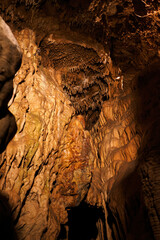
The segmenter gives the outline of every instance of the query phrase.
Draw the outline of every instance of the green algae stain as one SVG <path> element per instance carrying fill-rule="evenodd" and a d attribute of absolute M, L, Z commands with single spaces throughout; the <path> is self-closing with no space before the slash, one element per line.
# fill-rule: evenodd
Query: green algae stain
<path fill-rule="evenodd" d="M 49 194 L 50 186 L 49 176 L 48 178 L 47 176 L 44 187 L 44 192 L 47 194 Z"/>
<path fill-rule="evenodd" d="M 30 162 L 34 156 L 39 146 L 39 139 L 41 135 L 42 127 L 42 120 L 40 116 L 36 113 L 34 112 L 30 112 L 32 113 L 28 113 L 26 117 L 26 121 L 25 132 L 27 136 L 26 147 L 28 150 L 26 157 L 26 164 L 27 166 L 31 163 Z"/>

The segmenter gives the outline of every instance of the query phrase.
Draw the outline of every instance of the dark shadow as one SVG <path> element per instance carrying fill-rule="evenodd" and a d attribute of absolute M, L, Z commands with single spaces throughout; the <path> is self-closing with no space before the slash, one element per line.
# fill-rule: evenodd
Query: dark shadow
<path fill-rule="evenodd" d="M 12 35 L 12 33 L 8 27 L 2 19 L 0 19 L 0 77 L 0 154 L 6 149 L 8 143 L 14 136 L 17 130 L 17 126 L 16 123 L 15 118 L 12 113 L 8 109 L 8 103 L 12 96 L 13 92 L 13 79 L 21 64 L 22 56 L 21 52 L 18 47 L 16 41 Z M 18 240 L 17 235 L 14 226 L 14 222 L 12 213 L 12 209 L 9 203 L 9 196 L 4 195 L 3 191 L 0 191 L 0 240 Z M 0 174 L 1 178 L 3 174 L 3 170 Z M 1 168 L 3 164 L 0 167 Z"/>
<path fill-rule="evenodd" d="M 123 239 L 132 240 L 160 239 L 160 227 L 159 223 L 160 209 L 160 163 L 160 59 L 153 59 L 138 76 L 135 82 L 133 94 L 135 94 L 135 120 L 137 127 L 137 131 L 142 137 L 141 145 L 138 151 L 138 155 L 136 160 L 129 163 L 127 163 L 120 168 L 118 173 L 115 177 L 115 181 L 108 196 L 108 201 L 107 205 L 108 211 L 108 222 L 112 231 L 112 236 L 114 240 L 119 240 Z"/>
<path fill-rule="evenodd" d="M 102 209 L 94 207 L 91 207 L 84 202 L 77 207 L 73 208 L 69 211 L 69 218 L 68 222 L 69 230 L 69 234 L 68 239 L 71 240 L 96 240 L 97 238 L 98 233 L 97 224 L 98 220 L 101 219 L 105 222 L 103 218 L 104 218 L 104 215 Z"/>
<path fill-rule="evenodd" d="M 70 7 L 71 6 L 75 8 L 89 9 L 88 8 L 90 4 L 90 1 L 88 0 L 75 0 L 77 1 L 73 0 L 69 0 Z"/>
<path fill-rule="evenodd" d="M 160 166 L 160 57 L 151 61 L 141 73 L 137 79 L 136 86 L 136 102 L 137 108 L 136 115 L 137 127 L 141 130 L 142 136 L 142 140 L 140 148 L 138 154 L 138 171 L 141 179 L 142 187 L 142 192 L 149 222 L 149 227 L 153 234 L 153 239 L 160 239 L 160 224 L 159 220 L 160 212 L 160 170 L 159 172 Z M 145 220 L 148 218 L 144 218 Z"/>
<path fill-rule="evenodd" d="M 65 225 L 61 225 L 61 230 L 57 240 L 66 240 L 67 238 L 67 227 L 69 226 Z"/>
<path fill-rule="evenodd" d="M 146 5 L 144 1 L 140 0 L 132 0 L 135 12 L 135 14 L 141 17 L 145 16 L 147 14 Z"/>
<path fill-rule="evenodd" d="M 160 58 L 153 60 L 139 75 L 136 81 L 135 86 L 135 96 L 136 112 L 135 119 L 138 126 L 138 130 L 140 127 L 143 135 L 150 124 L 152 128 L 152 124 L 157 119 L 159 119 L 160 115 Z"/>
<path fill-rule="evenodd" d="M 101 208 L 93 207 L 89 206 L 86 202 L 82 202 L 79 206 L 72 208 L 68 211 L 68 222 L 66 226 L 62 225 L 60 234 L 58 238 L 58 240 L 67 240 L 65 239 L 72 240 L 96 240 L 98 235 L 98 222 L 100 219 L 103 223 L 105 222 L 104 218 L 104 214 Z M 103 226 L 103 229 L 105 229 L 105 226 Z M 67 234 L 67 230 L 68 228 L 68 232 Z"/>
<path fill-rule="evenodd" d="M 9 143 L 16 133 L 17 129 L 17 127 L 14 115 L 6 108 L 5 107 L 2 109 L 0 109 L 0 155 L 6 148 L 8 143 Z"/>
<path fill-rule="evenodd" d="M 10 205 L 9 205 L 7 197 L 2 194 L 2 192 L 0 192 L 0 239 L 3 240 L 18 240 L 17 234 L 15 228 L 14 229 L 14 224 L 12 216 L 12 211 Z"/>
<path fill-rule="evenodd" d="M 0 19 L 0 29 L 1 27 L 0 34 L 0 153 L 2 153 L 5 149 L 10 140 L 12 139 L 16 132 L 17 128 L 14 116 L 13 115 L 8 109 L 8 103 L 12 96 L 13 92 L 13 79 L 16 73 L 20 67 L 22 58 L 22 54 L 20 50 L 16 41 L 12 35 L 12 33 L 8 27 L 2 19 Z"/>

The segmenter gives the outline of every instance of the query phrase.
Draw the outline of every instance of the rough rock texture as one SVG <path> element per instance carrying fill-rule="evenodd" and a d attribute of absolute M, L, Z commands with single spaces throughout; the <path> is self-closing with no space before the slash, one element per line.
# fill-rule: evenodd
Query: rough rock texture
<path fill-rule="evenodd" d="M 138 157 L 136 161 L 133 161 L 128 165 L 121 167 L 109 195 L 108 202 L 109 211 L 112 212 L 110 221 L 109 222 L 113 231 L 113 236 L 117 239 L 159 239 L 159 165 L 159 95 L 160 97 L 159 87 L 160 61 L 156 61 L 146 68 L 138 78 L 137 85 L 137 121 L 144 133 L 142 140 L 141 146 L 138 152 Z M 138 238 L 134 235 L 138 235 Z"/>
<path fill-rule="evenodd" d="M 19 68 L 21 61 L 21 52 L 19 46 L 10 29 L 6 24 L 0 16 L 0 154 L 4 151 L 7 145 L 16 133 L 17 127 L 14 116 L 12 114 L 8 109 L 8 102 L 12 96 L 13 90 L 13 79 L 15 74 Z M 1 188 L 0 193 L 0 230 L 2 239 L 17 239 L 13 223 L 12 214 L 12 210 L 8 203 L 8 199 L 5 193 L 4 193 Z M 2 156 L 0 160 L 1 169 L 0 174 L 2 178 L 3 172 L 3 161 Z"/>
<path fill-rule="evenodd" d="M 21 60 L 21 53 L 17 42 L 12 33 L 10 29 L 6 24 L 0 16 L 0 60 L 1 58 L 0 65 L 0 152 L 2 152 L 5 148 L 14 135 L 16 131 L 16 125 L 14 117 L 8 109 L 8 103 L 12 95 L 13 91 L 13 78 L 15 74 L 19 68 Z"/>
<path fill-rule="evenodd" d="M 18 130 L 15 137 L 3 155 L 3 162 L 6 166 L 4 173 L 1 179 L 1 189 L 9 194 L 12 207 L 15 208 L 14 214 L 14 218 L 18 220 L 17 227 L 19 231 L 19 237 L 29 239 L 35 238 L 40 239 L 47 228 L 49 229 L 46 238 L 55 238 L 58 232 L 57 225 L 58 224 L 67 222 L 67 213 L 65 208 L 79 204 L 86 194 L 91 180 L 91 171 L 93 167 L 95 155 L 92 144 L 92 140 L 88 131 L 85 131 L 85 122 L 83 116 L 79 115 L 73 118 L 74 110 L 70 102 L 66 97 L 61 87 L 56 83 L 53 69 L 47 70 L 39 66 L 40 57 L 35 58 L 35 54 L 37 50 L 34 40 L 34 33 L 27 29 L 20 32 L 17 38 L 23 51 L 23 59 L 21 68 L 14 80 L 15 88 L 13 99 L 10 108 L 16 118 Z"/>
<path fill-rule="evenodd" d="M 154 59 L 158 59 L 160 53 L 159 44 L 159 1 L 128 0 L 104 1 L 62 0 L 52 1 L 15 0 L 11 1 L 0 1 L 0 7 L 1 15 L 10 26 L 23 52 L 22 66 L 14 79 L 14 89 L 12 98 L 9 104 L 10 110 L 15 116 L 18 130 L 15 136 L 1 156 L 1 172 L 0 187 L 3 194 L 8 197 L 8 202 L 13 214 L 14 223 L 19 239 L 75 239 L 75 235 L 71 233 L 73 219 L 71 219 L 73 209 L 85 209 L 84 202 L 90 210 L 90 220 L 95 219 L 96 230 L 93 236 L 89 235 L 84 238 L 97 240 L 112 239 L 159 239 L 159 177 L 158 173 L 159 161 L 158 121 L 159 117 L 159 63 L 154 63 Z M 6 106 L 11 95 L 5 96 Z M 145 68 L 149 68 L 148 72 L 140 73 Z M 80 239 L 81 235 L 77 235 L 76 239 Z"/>

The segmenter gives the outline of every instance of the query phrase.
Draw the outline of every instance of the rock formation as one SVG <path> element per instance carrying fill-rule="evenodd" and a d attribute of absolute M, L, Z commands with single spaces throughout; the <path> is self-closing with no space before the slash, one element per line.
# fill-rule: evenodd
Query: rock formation
<path fill-rule="evenodd" d="M 159 113 L 159 72 L 160 66 L 159 5 L 158 1 L 129 0 L 125 1 L 119 0 L 114 1 L 100 0 L 96 1 L 30 0 L 22 0 L 4 1 L 0 0 L 0 14 L 12 30 L 13 35 L 8 27 L 0 18 L 0 56 L 2 60 L 0 64 L 0 144 L 1 158 L 0 169 L 1 173 L 0 184 L 1 194 L 6 198 L 7 205 L 2 207 L 2 219 L 4 208 L 10 211 L 12 227 L 16 230 L 15 239 L 28 239 L 87 240 L 159 239 L 160 232 L 159 221 Z M 20 65 L 21 57 L 22 50 L 22 62 L 20 70 L 15 74 Z M 84 223 L 88 224 L 88 234 L 84 233 L 86 229 Z"/>
<path fill-rule="evenodd" d="M 7 24 L 3 20 L 0 16 L 0 154 L 4 151 L 7 145 L 16 133 L 17 127 L 14 116 L 8 109 L 8 102 L 12 96 L 13 90 L 13 79 L 15 74 L 20 67 L 21 59 L 21 51 L 18 44 L 11 31 Z M 17 239 L 16 234 L 14 228 L 10 205 L 8 203 L 8 198 L 1 188 L 0 193 L 0 226 L 1 238 L 6 239 Z M 1 178 L 3 174 L 3 165 L 4 163 L 1 157 Z"/>
<path fill-rule="evenodd" d="M 14 135 L 16 131 L 16 125 L 15 120 L 12 114 L 8 110 L 8 103 L 11 97 L 12 97 L 13 89 L 13 78 L 15 74 L 19 68 L 20 67 L 21 55 L 20 49 L 17 42 L 8 26 L 5 23 L 1 17 L 0 18 L 0 32 L 1 30 L 0 37 L 0 60 L 1 58 L 0 65 L 0 152 L 2 152 L 5 148 Z"/>

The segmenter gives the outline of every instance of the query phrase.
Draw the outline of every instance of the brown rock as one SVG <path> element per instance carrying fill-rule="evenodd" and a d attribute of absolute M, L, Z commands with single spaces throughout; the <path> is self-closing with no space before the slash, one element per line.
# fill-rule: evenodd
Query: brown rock
<path fill-rule="evenodd" d="M 61 224 L 65 224 L 66 233 L 61 232 L 60 238 L 70 239 L 68 212 L 82 204 L 91 205 L 95 209 L 103 208 L 104 213 L 95 218 L 95 239 L 105 240 L 106 227 L 108 238 L 112 239 L 109 231 L 113 231 L 117 239 L 134 239 L 136 230 L 142 234 L 138 235 L 143 239 L 147 238 L 147 234 L 143 234 L 147 226 L 153 229 L 155 238 L 159 239 L 158 218 L 154 206 L 159 210 L 159 192 L 158 161 L 153 165 L 149 154 L 146 161 L 142 161 L 138 171 L 131 161 L 141 157 L 137 151 L 141 143 L 141 136 L 156 120 L 159 110 L 154 106 L 159 106 L 158 75 L 148 84 L 145 92 L 144 87 L 153 74 L 141 78 L 141 83 L 138 88 L 140 98 L 133 98 L 133 92 L 137 85 L 135 79 L 144 66 L 151 62 L 153 57 L 158 56 L 159 52 L 159 6 L 157 1 L 107 1 L 62 1 L 32 1 L 0 1 L 0 12 L 12 28 L 23 53 L 22 67 L 14 79 L 14 91 L 10 81 L 0 86 L 5 96 L 0 103 L 6 107 L 10 98 L 9 106 L 16 119 L 18 130 L 16 135 L 1 156 L 0 173 L 0 186 L 11 208 L 20 239 L 57 239 L 60 232 Z M 19 53 L 11 54 L 8 50 L 10 45 L 6 40 L 4 53 L 10 55 L 11 60 L 5 64 L 8 70 L 13 63 L 13 71 L 5 71 L 4 67 L 0 65 L 0 80 L 7 76 L 12 78 L 19 62 L 15 60 Z M 145 226 L 142 222 L 147 219 L 147 211 L 151 216 L 151 223 Z M 111 212 L 107 212 L 106 203 L 110 199 L 109 208 Z M 3 123 L 10 116 L 7 110 Z M 7 144 L 9 140 L 3 138 L 3 144 Z M 10 91 L 4 92 L 7 87 L 9 82 Z M 117 211 L 119 215 L 121 223 L 117 219 Z M 18 50 L 16 43 L 13 51 Z M 0 124 L 0 131 L 5 129 Z M 148 150 L 144 147 L 141 153 Z M 148 146 L 144 141 L 142 146 Z M 8 123 L 7 130 L 12 124 Z M 126 222 L 130 225 L 127 230 Z M 154 84 L 158 88 L 151 88 Z M 110 214 L 113 218 L 109 222 Z M 11 90 L 14 94 L 11 99 Z M 151 142 L 155 143 L 153 136 Z M 5 61 L 0 62 L 4 65 Z"/>

